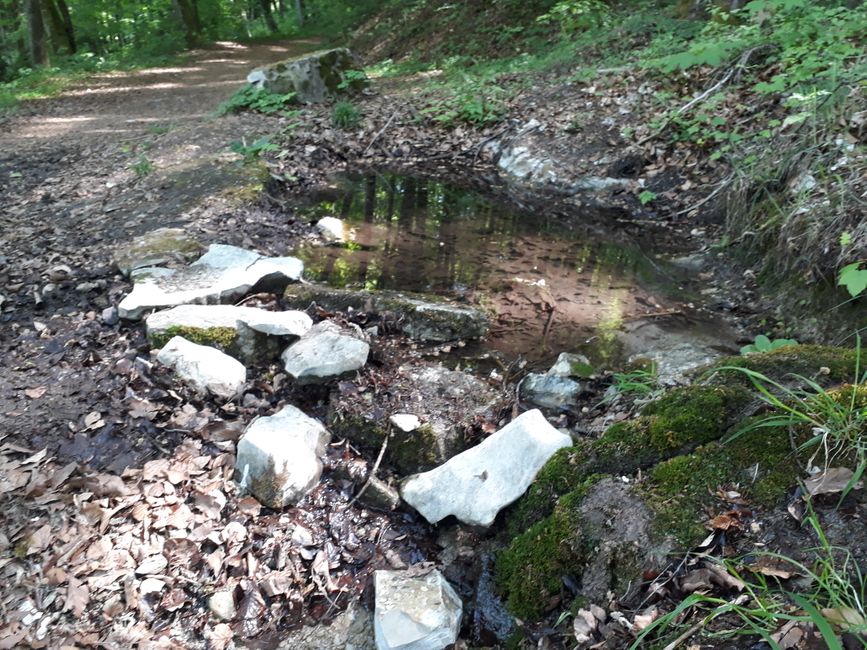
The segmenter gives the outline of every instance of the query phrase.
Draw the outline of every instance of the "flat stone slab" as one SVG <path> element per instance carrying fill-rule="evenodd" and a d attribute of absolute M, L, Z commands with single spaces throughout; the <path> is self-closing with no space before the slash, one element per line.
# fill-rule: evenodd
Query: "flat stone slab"
<path fill-rule="evenodd" d="M 422 341 L 443 342 L 461 339 L 474 339 L 482 337 L 487 331 L 489 325 L 487 317 L 477 309 L 444 301 L 432 300 L 426 297 L 409 293 L 390 291 L 372 291 L 337 289 L 322 285 L 307 284 L 288 287 L 284 295 L 287 305 L 303 309 L 314 303 L 330 311 L 346 311 L 350 309 L 378 315 L 386 319 L 393 319 L 400 330 L 411 338 Z"/>
<path fill-rule="evenodd" d="M 149 274 L 138 278 L 131 293 L 122 300 L 118 308 L 120 317 L 129 320 L 138 320 L 148 310 L 187 304 L 211 304 L 232 302 L 245 295 L 255 286 L 271 289 L 282 289 L 290 282 L 299 280 L 303 271 L 303 263 L 295 257 L 268 258 L 258 253 L 229 245 L 214 244 L 208 247 L 208 252 L 188 267 L 180 270 L 164 269 L 158 274 Z"/>
<path fill-rule="evenodd" d="M 281 356 L 287 372 L 299 383 L 321 383 L 360 369 L 366 364 L 369 353 L 369 344 L 347 331 L 328 321 L 324 321 L 312 327 L 308 333 L 287 348 Z"/>
<path fill-rule="evenodd" d="M 367 85 L 367 80 L 362 76 L 354 75 L 352 79 L 347 79 L 346 73 L 351 70 L 360 71 L 350 50 L 342 48 L 323 50 L 288 59 L 251 71 L 246 78 L 248 82 L 271 93 L 280 94 L 295 93 L 297 101 L 303 103 L 320 103 L 336 97 L 362 91 Z"/>
<path fill-rule="evenodd" d="M 272 508 L 280 508 L 295 504 L 309 492 L 318 483 L 322 470 L 322 457 L 331 438 L 330 434 L 321 423 L 288 404 L 272 416 L 259 418 L 248 427 L 238 443 L 235 471 L 235 479 L 243 489 L 248 490 L 262 503 Z"/>
<path fill-rule="evenodd" d="M 523 414 L 476 446 L 455 456 L 444 464 L 430 471 L 407 478 L 401 488 L 401 497 L 430 522 L 435 523 L 450 515 L 454 515 L 461 521 L 470 525 L 489 526 L 500 510 L 520 497 L 534 480 L 538 472 L 556 451 L 572 444 L 571 438 L 553 428 L 537 409 Z"/>
<path fill-rule="evenodd" d="M 193 343 L 180 336 L 175 336 L 165 344 L 156 357 L 157 362 L 172 368 L 179 377 L 194 387 L 202 391 L 206 390 L 220 397 L 231 399 L 240 393 L 246 381 L 246 368 L 237 360 L 214 348 Z"/>
<path fill-rule="evenodd" d="M 458 637 L 463 610 L 462 602 L 454 590 L 439 571 L 433 570 L 424 575 L 410 569 L 405 571 L 376 571 L 374 575 L 375 595 L 374 628 L 377 650 L 441 650 L 454 644 Z"/>
<path fill-rule="evenodd" d="M 236 329 L 240 323 L 255 331 L 274 336 L 286 336 L 301 337 L 312 328 L 312 319 L 304 312 L 295 310 L 281 311 L 272 311 L 250 307 L 227 305 L 183 305 L 166 310 L 153 313 L 146 318 L 146 330 L 149 338 L 161 335 L 171 328 L 176 327 L 204 330 L 215 328 L 227 328 Z"/>
<path fill-rule="evenodd" d="M 145 267 L 155 267 L 174 262 L 187 262 L 200 256 L 204 251 L 204 246 L 188 234 L 185 230 L 177 228 L 160 228 L 135 239 L 129 244 L 118 249 L 114 256 L 114 264 L 125 277 L 129 277 L 134 270 Z"/>

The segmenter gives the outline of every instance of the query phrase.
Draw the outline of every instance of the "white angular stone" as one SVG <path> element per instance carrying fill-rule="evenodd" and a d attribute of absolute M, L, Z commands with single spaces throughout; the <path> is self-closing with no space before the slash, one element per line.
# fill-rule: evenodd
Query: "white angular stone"
<path fill-rule="evenodd" d="M 232 591 L 218 591 L 211 595 L 208 600 L 208 606 L 210 611 L 219 619 L 225 621 L 231 621 L 234 617 L 237 611 Z"/>
<path fill-rule="evenodd" d="M 292 336 L 301 337 L 312 328 L 312 320 L 306 313 L 294 310 L 284 311 L 271 311 L 250 307 L 226 305 L 182 305 L 170 309 L 150 314 L 145 321 L 148 338 L 152 338 L 166 332 L 171 327 L 181 327 L 205 330 L 218 327 L 236 329 L 239 322 L 255 331 L 274 336 Z"/>
<path fill-rule="evenodd" d="M 207 390 L 215 395 L 228 399 L 232 398 L 239 394 L 246 381 L 246 368 L 237 360 L 214 348 L 193 343 L 179 336 L 174 336 L 157 354 L 156 361 L 172 368 L 179 377 L 200 390 Z"/>
<path fill-rule="evenodd" d="M 377 650 L 441 650 L 455 643 L 458 636 L 462 614 L 462 602 L 451 586 L 438 570 L 434 570 L 423 576 L 411 571 L 392 571 L 380 570 L 375 572 L 375 597 L 374 628 Z"/>
<path fill-rule="evenodd" d="M 501 509 L 514 501 L 524 493 L 548 459 L 558 450 L 572 445 L 571 438 L 553 428 L 537 409 L 523 414 L 476 446 L 453 457 L 444 464 L 430 471 L 414 475 L 405 480 L 401 488 L 401 496 L 431 523 L 435 523 L 449 515 L 454 515 L 461 521 L 470 525 L 489 526 Z"/>
<path fill-rule="evenodd" d="M 347 229 L 346 225 L 342 220 L 335 217 L 327 216 L 319 220 L 315 226 L 318 232 L 327 243 L 345 243 L 347 240 Z"/>
<path fill-rule="evenodd" d="M 283 286 L 300 278 L 303 271 L 303 263 L 295 257 L 268 258 L 253 251 L 226 245 L 214 244 L 209 247 L 208 252 L 187 268 L 173 272 L 150 273 L 146 276 L 137 276 L 133 291 L 122 300 L 119 306 L 119 317 L 130 320 L 139 319 L 149 309 L 189 304 L 230 302 L 244 295 L 253 287 L 261 282 L 272 282 L 276 285 Z"/>
<path fill-rule="evenodd" d="M 291 405 L 287 405 L 272 416 L 257 419 L 248 427 L 238 443 L 235 476 L 242 489 L 250 491 L 262 503 L 273 508 L 279 508 L 295 504 L 318 483 L 322 470 L 322 457 L 331 436 L 322 424 Z"/>
<path fill-rule="evenodd" d="M 389 421 L 400 430 L 408 433 L 417 430 L 421 425 L 420 419 L 415 415 L 404 413 L 398 413 L 390 416 Z"/>
<path fill-rule="evenodd" d="M 575 354 L 563 352 L 558 357 L 554 365 L 548 370 L 547 375 L 566 377 L 575 376 L 585 378 L 592 373 L 592 367 L 588 358 L 581 354 Z"/>
<path fill-rule="evenodd" d="M 282 356 L 286 371 L 299 383 L 316 383 L 325 381 L 359 369 L 366 364 L 369 352 L 368 343 L 348 333 L 332 323 L 324 321 L 315 326 L 304 336 L 285 350 Z"/>

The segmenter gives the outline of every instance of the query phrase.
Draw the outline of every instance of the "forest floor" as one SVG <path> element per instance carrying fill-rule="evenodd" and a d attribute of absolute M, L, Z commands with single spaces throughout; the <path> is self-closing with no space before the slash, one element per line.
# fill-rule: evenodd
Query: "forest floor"
<path fill-rule="evenodd" d="M 705 225 L 683 219 L 712 188 L 718 171 L 689 158 L 668 159 L 648 144 L 651 163 L 630 169 L 634 157 L 616 137 L 616 129 L 576 122 L 575 105 L 598 104 L 598 118 L 634 119 L 645 96 L 631 93 L 628 106 L 604 95 L 624 96 L 635 80 L 610 80 L 610 86 L 538 84 L 515 96 L 505 125 L 441 129 L 417 113 L 440 100 L 403 101 L 415 86 L 398 79 L 357 100 L 366 119 L 356 129 L 335 129 L 328 108 L 312 108 L 300 116 L 270 117 L 255 113 L 214 117 L 215 109 L 241 85 L 249 69 L 315 47 L 312 41 L 250 45 L 223 43 L 196 52 L 174 67 L 94 75 L 52 99 L 30 103 L 0 123 L 0 483 L 0 577 L 7 586 L 0 597 L 0 648 L 82 645 L 227 648 L 233 640 L 256 638 L 262 647 L 275 647 L 291 626 L 330 618 L 366 587 L 373 566 L 401 567 L 430 559 L 431 529 L 407 513 L 380 513 L 359 507 L 344 513 L 346 482 L 330 476 L 298 509 L 262 512 L 256 500 L 235 498 L 231 446 L 248 419 L 268 413 L 288 393 L 257 385 L 258 401 L 225 404 L 191 399 L 144 363 L 150 349 L 139 326 L 118 322 L 111 309 L 131 287 L 111 266 L 114 250 L 134 237 L 160 227 L 180 226 L 202 242 L 235 244 L 269 255 L 287 255 L 311 227 L 296 221 L 291 208 L 294 197 L 322 186 L 349 161 L 374 168 L 408 169 L 467 180 L 468 170 L 492 183 L 496 173 L 487 141 L 518 136 L 528 119 L 539 116 L 553 127 L 540 137 L 542 148 L 563 154 L 562 176 L 573 181 L 601 168 L 634 184 L 607 195 L 603 206 L 572 195 L 501 188 L 511 200 L 565 215 L 577 213 L 640 241 L 653 229 L 669 249 L 690 250 Z M 267 155 L 270 175 L 287 181 L 288 202 L 280 195 L 262 200 L 262 165 L 246 165 L 227 145 L 284 133 L 281 155 Z M 758 310 L 740 279 L 736 306 L 717 286 L 714 269 L 702 269 L 707 301 L 746 319 Z M 208 614 L 208 596 L 219 590 L 229 591 L 239 610 L 230 625 Z M 288 563 L 279 580 L 260 581 L 262 568 L 279 556 Z M 463 531 L 455 546 L 459 552 L 481 544 L 475 533 Z M 637 197 L 643 188 L 661 198 L 644 206 Z M 582 149 L 570 148 L 575 128 L 584 133 Z M 348 446 L 329 450 L 331 457 L 352 457 Z M 297 557 L 284 558 L 288 547 L 302 549 Z"/>

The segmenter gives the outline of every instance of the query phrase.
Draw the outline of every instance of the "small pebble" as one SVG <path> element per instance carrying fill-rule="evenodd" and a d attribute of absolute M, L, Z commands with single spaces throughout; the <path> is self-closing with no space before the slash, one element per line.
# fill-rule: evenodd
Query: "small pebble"
<path fill-rule="evenodd" d="M 101 319 L 104 324 L 108 326 L 112 326 L 117 324 L 119 320 L 117 307 L 112 306 L 107 308 L 102 311 L 101 315 Z"/>

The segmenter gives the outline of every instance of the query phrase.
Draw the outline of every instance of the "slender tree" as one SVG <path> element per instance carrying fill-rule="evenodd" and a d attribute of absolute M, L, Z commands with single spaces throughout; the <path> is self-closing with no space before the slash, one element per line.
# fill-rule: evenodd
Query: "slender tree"
<path fill-rule="evenodd" d="M 27 0 L 26 5 L 28 28 L 30 39 L 30 54 L 31 62 L 34 67 L 43 66 L 49 63 L 48 51 L 45 45 L 45 26 L 43 21 L 41 0 Z"/>
<path fill-rule="evenodd" d="M 295 11 L 297 23 L 299 27 L 304 26 L 304 13 L 302 4 L 302 0 L 294 0 Z"/>
<path fill-rule="evenodd" d="M 43 0 L 43 5 L 47 14 L 53 48 L 55 53 L 63 52 L 70 54 L 75 53 L 75 42 L 71 24 L 65 21 L 59 5 L 63 3 L 68 16 L 68 10 L 62 0 Z"/>
<path fill-rule="evenodd" d="M 173 0 L 173 4 L 176 13 L 179 17 L 184 30 L 185 41 L 188 47 L 194 47 L 199 43 L 200 39 L 201 27 L 198 21 L 198 11 L 194 0 Z"/>
<path fill-rule="evenodd" d="M 278 32 L 278 28 L 272 12 L 270 0 L 259 0 L 263 15 L 269 30 L 273 33 Z"/>

